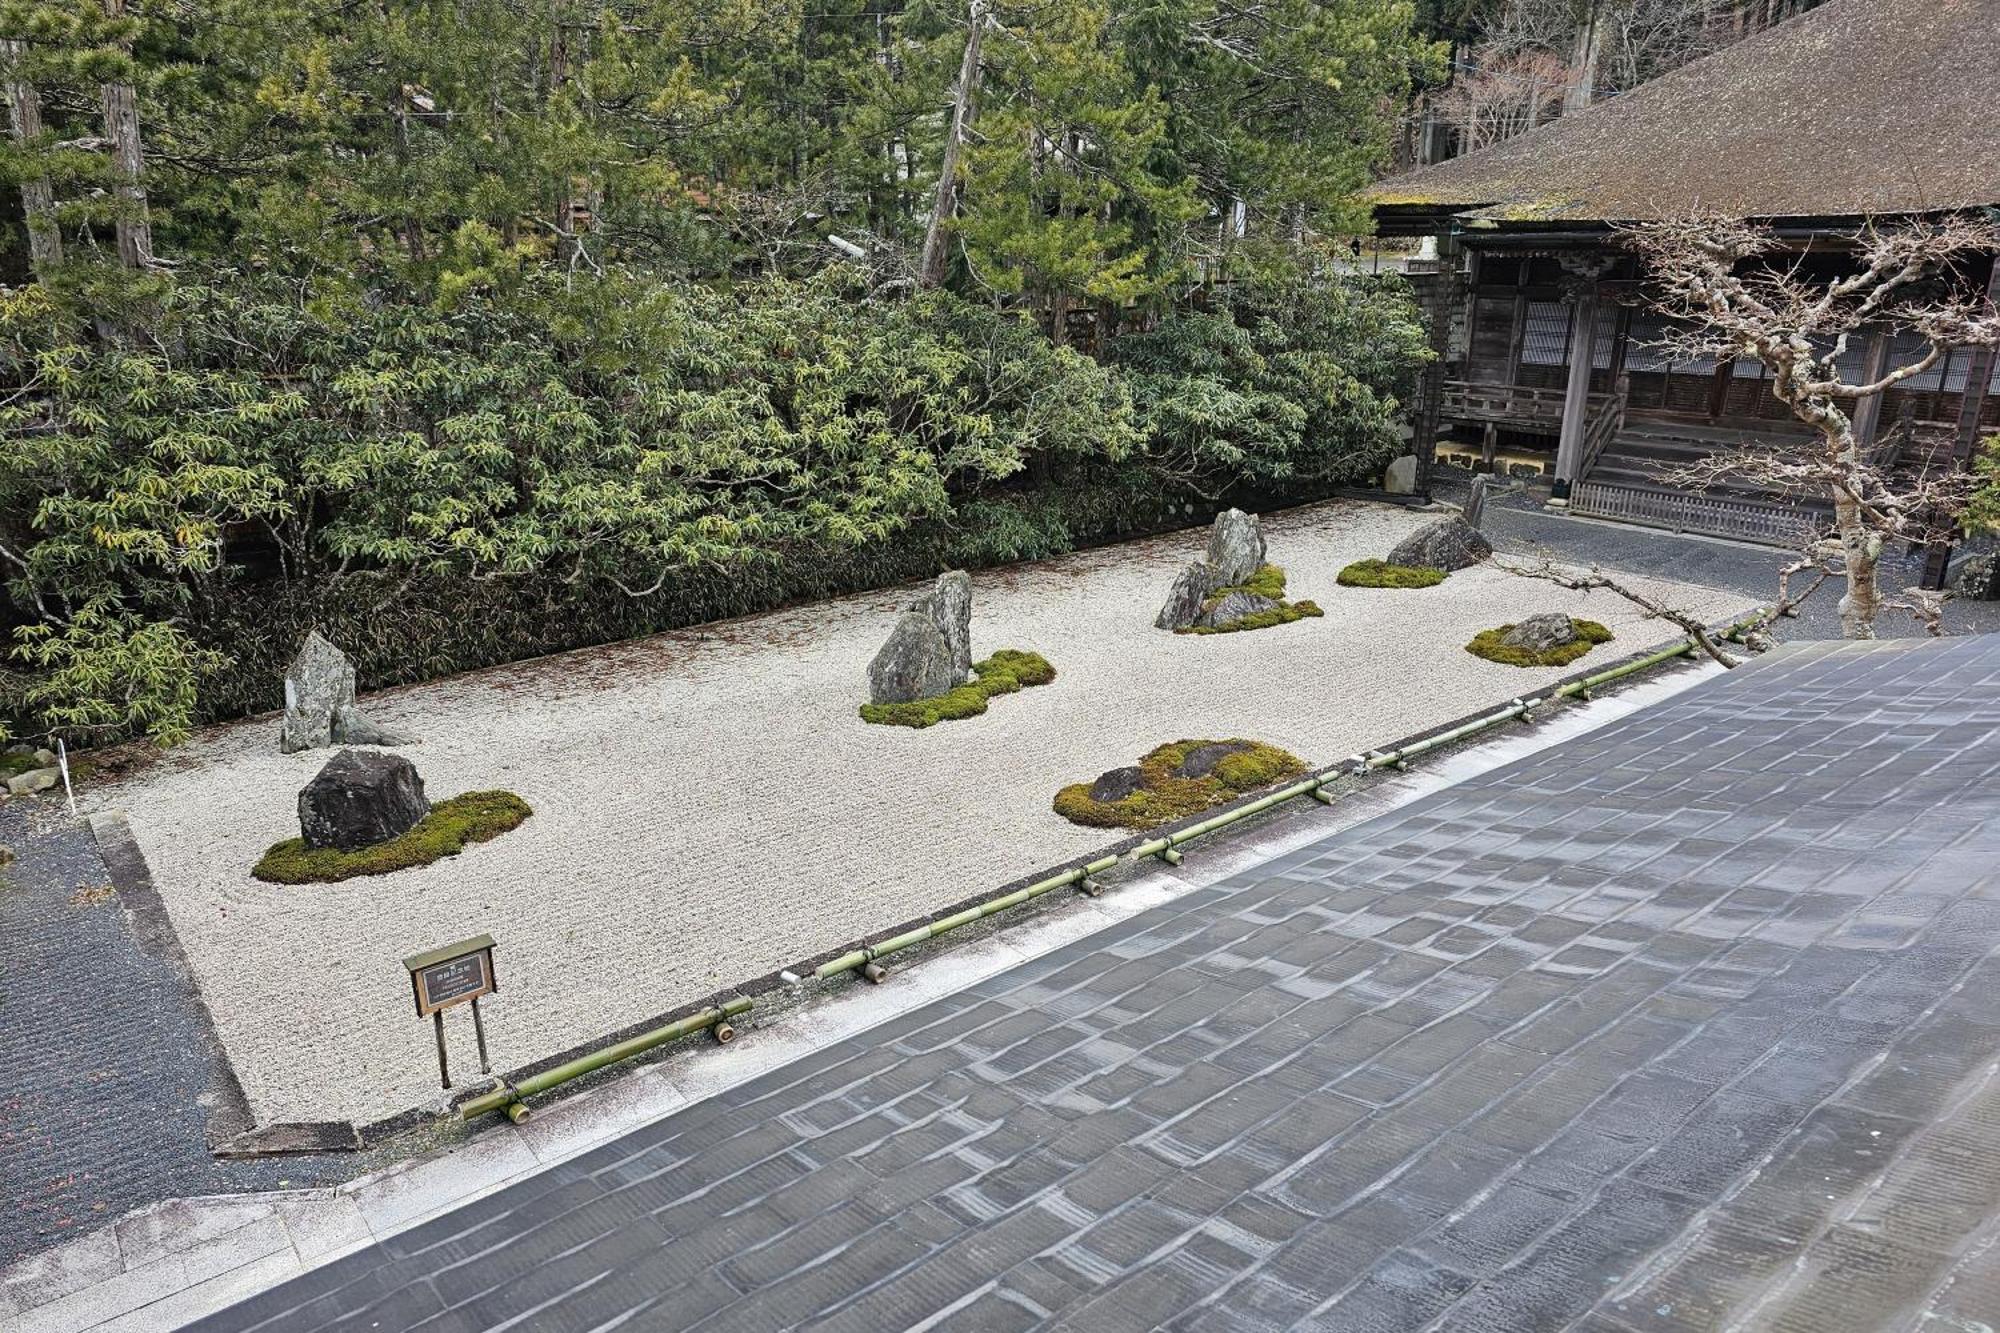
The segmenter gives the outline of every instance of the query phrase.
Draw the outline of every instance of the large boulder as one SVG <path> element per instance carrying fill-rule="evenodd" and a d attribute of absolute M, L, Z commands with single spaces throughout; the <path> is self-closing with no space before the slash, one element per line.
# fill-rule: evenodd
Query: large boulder
<path fill-rule="evenodd" d="M 1389 563 L 1402 566 L 1439 568 L 1449 572 L 1472 566 L 1491 556 L 1494 550 L 1484 536 L 1458 515 L 1451 515 L 1424 525 L 1396 546 L 1387 557 Z"/>
<path fill-rule="evenodd" d="M 870 697 L 873 703 L 903 703 L 943 695 L 964 681 L 964 673 L 958 668 L 952 647 L 927 611 L 912 610 L 903 612 L 891 634 L 869 666 Z"/>
<path fill-rule="evenodd" d="M 1181 571 L 1171 589 L 1167 599 L 1156 619 L 1156 628 L 1178 631 L 1193 626 L 1201 615 L 1204 602 L 1220 584 L 1209 565 L 1193 561 Z"/>
<path fill-rule="evenodd" d="M 343 750 L 328 761 L 298 796 L 298 814 L 303 838 L 309 847 L 351 850 L 384 842 L 407 832 L 429 812 L 422 780 L 408 758 L 376 751 Z"/>
<path fill-rule="evenodd" d="M 286 709 L 280 737 L 281 752 L 291 753 L 334 745 L 358 744 L 391 746 L 409 743 L 409 739 L 372 722 L 356 708 L 356 674 L 350 660 L 316 630 L 310 632 L 285 676 Z"/>
<path fill-rule="evenodd" d="M 1277 601 L 1245 590 L 1238 589 L 1227 593 L 1202 610 L 1195 621 L 1197 627 L 1219 629 L 1245 617 L 1276 608 L 1280 605 Z"/>
<path fill-rule="evenodd" d="M 958 674 L 956 683 L 962 683 L 969 677 L 973 660 L 970 641 L 970 625 L 972 606 L 972 584 L 969 574 L 957 569 L 938 576 L 930 592 L 916 599 L 908 609 L 928 615 L 949 646 L 954 667 Z"/>
<path fill-rule="evenodd" d="M 1515 624 L 1501 636 L 1501 642 L 1509 646 L 1524 648 L 1536 653 L 1545 653 L 1574 642 L 1578 636 L 1574 623 L 1568 615 L 1558 612 L 1545 612 L 1530 616 Z"/>
<path fill-rule="evenodd" d="M 1265 564 L 1266 545 L 1257 516 L 1233 508 L 1215 516 L 1207 549 L 1206 562 L 1213 572 L 1216 587 L 1234 586 L 1246 581 Z"/>

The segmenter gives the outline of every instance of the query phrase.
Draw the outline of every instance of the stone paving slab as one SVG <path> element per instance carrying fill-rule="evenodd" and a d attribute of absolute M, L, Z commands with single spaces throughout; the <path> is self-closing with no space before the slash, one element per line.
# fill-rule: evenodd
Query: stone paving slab
<path fill-rule="evenodd" d="M 1251 633 L 1188 638 L 1153 630 L 1151 621 L 1177 569 L 1201 548 L 1196 532 L 977 575 L 973 633 L 978 653 L 1009 645 L 1045 652 L 1061 674 L 1053 685 L 998 699 L 985 717 L 921 730 L 863 725 L 855 715 L 868 662 L 909 590 L 892 590 L 370 695 L 369 715 L 423 742 L 407 749 L 435 797 L 497 786 L 518 791 L 537 812 L 520 830 L 431 867 L 318 887 L 262 885 L 247 872 L 268 845 L 296 833 L 295 795 L 328 756 L 278 754 L 274 718 L 208 731 L 155 767 L 93 797 L 126 811 L 256 1121 L 373 1121 L 438 1098 L 431 1028 L 412 1014 L 401 957 L 483 932 L 495 936 L 502 993 L 484 1009 L 498 1067 L 516 1069 L 1104 845 L 1106 833 L 1068 825 L 1048 809 L 1054 791 L 1184 735 L 1253 735 L 1325 764 L 1563 675 L 1485 663 L 1462 650 L 1475 631 L 1546 608 L 1583 611 L 1620 633 L 1605 658 L 1671 637 L 1622 603 L 1478 568 L 1417 592 L 1337 588 L 1333 576 L 1350 560 L 1383 553 L 1426 514 L 1348 501 L 1286 513 L 1268 524 L 1272 559 L 1289 570 L 1291 595 L 1319 600 L 1327 617 Z M 1743 609 L 1741 595 L 1663 583 L 1648 585 L 1712 619 Z M 473 1035 L 462 1007 L 447 1022 L 460 1072 L 470 1069 Z"/>
<path fill-rule="evenodd" d="M 773 1328 L 1554 1330 L 1931 1330 L 1989 1323 L 2000 1220 L 2000 1015 L 2000 638 L 1810 648 L 1778 654 L 1597 731 L 1270 860 L 822 1050 L 196 1324 L 197 1329 Z"/>

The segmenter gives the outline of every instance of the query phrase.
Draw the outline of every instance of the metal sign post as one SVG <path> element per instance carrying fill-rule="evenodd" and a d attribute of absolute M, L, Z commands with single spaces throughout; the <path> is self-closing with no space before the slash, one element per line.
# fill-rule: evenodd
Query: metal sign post
<path fill-rule="evenodd" d="M 452 1085 L 449 1075 L 443 1013 L 446 1008 L 470 1003 L 482 1073 L 492 1072 L 478 999 L 498 991 L 493 964 L 494 942 L 490 935 L 482 935 L 407 958 L 402 961 L 409 975 L 418 1016 L 433 1019 L 442 1088 L 449 1089 Z"/>

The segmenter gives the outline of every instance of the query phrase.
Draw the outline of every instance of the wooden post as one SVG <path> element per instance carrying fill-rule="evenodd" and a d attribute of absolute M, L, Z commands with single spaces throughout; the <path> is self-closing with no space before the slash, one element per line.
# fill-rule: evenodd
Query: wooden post
<path fill-rule="evenodd" d="M 1852 428 L 1861 451 L 1866 455 L 1873 447 L 1879 434 L 1884 395 L 1877 393 L 1858 400 L 1852 416 Z M 1887 372 L 1891 346 L 1891 333 L 1886 328 L 1873 330 L 1866 345 L 1863 370 L 1860 377 L 1863 383 L 1876 382 Z"/>
<path fill-rule="evenodd" d="M 1577 473 L 1587 426 L 1589 386 L 1593 367 L 1599 290 L 1598 278 L 1594 275 L 1584 280 L 1573 297 L 1569 349 L 1569 366 L 1561 420 L 1556 466 L 1549 505 L 1566 508 Z"/>

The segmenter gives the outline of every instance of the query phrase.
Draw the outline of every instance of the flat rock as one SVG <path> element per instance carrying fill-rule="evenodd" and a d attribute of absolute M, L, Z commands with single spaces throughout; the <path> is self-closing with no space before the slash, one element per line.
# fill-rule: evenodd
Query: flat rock
<path fill-rule="evenodd" d="M 50 789 L 60 782 L 60 772 L 52 766 L 25 771 L 7 780 L 7 790 L 12 795 L 26 795 Z"/>
<path fill-rule="evenodd" d="M 1265 564 L 1266 545 L 1257 516 L 1232 508 L 1217 515 L 1212 526 L 1205 561 L 1213 570 L 1216 588 L 1244 583 Z"/>
<path fill-rule="evenodd" d="M 891 634 L 869 666 L 870 701 L 877 703 L 903 703 L 945 694 L 965 679 L 956 666 L 951 646 L 928 612 L 913 610 L 903 612 Z"/>
<path fill-rule="evenodd" d="M 1201 612 L 1196 621 L 1197 626 L 1209 628 L 1222 628 L 1246 616 L 1273 609 L 1280 605 L 1276 600 L 1238 589 L 1227 593 L 1216 600 L 1214 604 Z"/>
<path fill-rule="evenodd" d="M 956 683 L 962 683 L 969 677 L 973 660 L 970 639 L 970 625 L 972 606 L 972 580 L 964 570 L 955 570 L 939 575 L 931 591 L 915 600 L 908 609 L 929 616 L 951 650 L 953 665 L 958 674 Z"/>
<path fill-rule="evenodd" d="M 1387 494 L 1402 495 L 1415 494 L 1418 462 L 1414 455 L 1403 455 L 1391 461 L 1387 466 L 1384 473 L 1383 489 Z"/>
<path fill-rule="evenodd" d="M 1208 776 L 1220 761 L 1228 756 L 1252 748 L 1248 742 L 1236 741 L 1207 743 L 1187 752 L 1174 770 L 1176 776 L 1186 778 L 1200 778 Z"/>
<path fill-rule="evenodd" d="M 1523 647 L 1535 652 L 1546 652 L 1573 642 L 1578 638 L 1573 621 L 1568 615 L 1558 612 L 1547 612 L 1530 616 L 1517 623 L 1501 636 L 1501 641 L 1510 646 Z"/>
<path fill-rule="evenodd" d="M 369 718 L 356 707 L 346 706 L 336 710 L 332 732 L 334 742 L 343 745 L 397 746 L 413 743 L 413 739 L 383 726 Z"/>
<path fill-rule="evenodd" d="M 1164 604 L 1155 621 L 1156 628 L 1176 631 L 1191 627 L 1200 615 L 1203 604 L 1216 587 L 1222 586 L 1209 566 L 1200 562 L 1193 562 L 1186 566 L 1177 577 Z"/>
<path fill-rule="evenodd" d="M 1398 544 L 1387 556 L 1388 563 L 1405 566 L 1437 568 L 1452 571 L 1474 566 L 1490 556 L 1493 548 L 1483 535 L 1458 515 L 1450 515 L 1424 525 Z"/>
<path fill-rule="evenodd" d="M 1101 802 L 1116 802 L 1134 794 L 1141 789 L 1143 778 L 1142 770 L 1137 766 L 1128 766 L 1106 771 L 1095 780 L 1090 790 L 1091 799 Z"/>
<path fill-rule="evenodd" d="M 349 851 L 386 841 L 407 832 L 430 811 L 422 780 L 408 758 L 376 751 L 343 750 L 328 761 L 297 797 L 302 836 L 310 848 L 333 847 Z"/>

